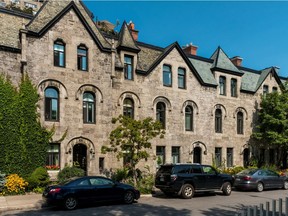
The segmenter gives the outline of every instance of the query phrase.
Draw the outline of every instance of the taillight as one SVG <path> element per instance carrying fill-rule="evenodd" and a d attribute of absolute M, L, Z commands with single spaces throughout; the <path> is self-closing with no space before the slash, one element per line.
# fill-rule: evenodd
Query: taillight
<path fill-rule="evenodd" d="M 61 190 L 61 188 L 54 188 L 50 190 L 49 193 L 59 193 Z"/>
<path fill-rule="evenodd" d="M 171 174 L 171 181 L 175 181 L 177 179 L 177 175 L 173 174 L 172 176 Z"/>
<path fill-rule="evenodd" d="M 243 180 L 247 181 L 251 180 L 251 176 L 245 176 L 244 175 Z"/>

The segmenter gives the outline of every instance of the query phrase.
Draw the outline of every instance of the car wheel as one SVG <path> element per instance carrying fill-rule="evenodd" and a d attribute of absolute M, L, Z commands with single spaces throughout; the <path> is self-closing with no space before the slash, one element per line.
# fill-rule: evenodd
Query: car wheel
<path fill-rule="evenodd" d="M 288 181 L 284 181 L 283 189 L 288 190 Z"/>
<path fill-rule="evenodd" d="M 230 195 L 232 190 L 231 183 L 229 182 L 225 182 L 222 187 L 223 194 L 229 196 Z"/>
<path fill-rule="evenodd" d="M 76 208 L 78 204 L 78 202 L 76 198 L 72 196 L 70 196 L 66 198 L 64 202 L 64 205 L 65 209 L 70 210 L 72 210 Z"/>
<path fill-rule="evenodd" d="M 124 203 L 127 204 L 132 204 L 134 200 L 134 195 L 132 191 L 126 191 L 124 195 Z"/>
<path fill-rule="evenodd" d="M 184 199 L 191 199 L 194 195 L 194 188 L 193 186 L 189 184 L 184 184 L 186 185 L 183 185 L 182 189 L 181 194 Z"/>
<path fill-rule="evenodd" d="M 264 186 L 262 182 L 258 182 L 257 184 L 257 188 L 255 189 L 259 192 L 262 192 L 264 190 Z"/>

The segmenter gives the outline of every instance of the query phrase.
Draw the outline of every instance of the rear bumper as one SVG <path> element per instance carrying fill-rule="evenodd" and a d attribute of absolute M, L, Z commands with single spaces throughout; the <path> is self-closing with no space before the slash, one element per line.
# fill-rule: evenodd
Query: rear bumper
<path fill-rule="evenodd" d="M 238 183 L 236 183 L 235 181 L 234 186 L 236 189 L 247 190 L 253 190 L 257 188 L 257 184 L 255 183 L 250 182 Z"/>

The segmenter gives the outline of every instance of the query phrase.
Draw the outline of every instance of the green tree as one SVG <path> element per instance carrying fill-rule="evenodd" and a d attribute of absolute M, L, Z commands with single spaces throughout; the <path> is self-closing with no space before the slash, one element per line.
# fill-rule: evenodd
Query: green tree
<path fill-rule="evenodd" d="M 149 158 L 149 154 L 147 150 L 152 148 L 150 140 L 158 136 L 163 139 L 165 132 L 163 129 L 162 124 L 158 121 L 154 122 L 152 118 L 146 118 L 142 120 L 135 120 L 129 117 L 121 115 L 118 117 L 112 119 L 112 123 L 115 124 L 118 122 L 119 124 L 110 134 L 110 145 L 101 147 L 102 153 L 111 152 L 116 153 L 118 160 L 124 157 L 129 158 L 129 166 L 131 169 L 134 183 L 136 186 L 137 180 L 137 173 L 136 166 L 142 159 L 146 160 Z"/>
<path fill-rule="evenodd" d="M 254 140 L 254 144 L 258 147 L 266 149 L 270 147 L 276 147 L 281 150 L 280 163 L 282 160 L 282 166 L 286 168 L 287 166 L 288 135 L 288 91 L 284 90 L 282 93 L 274 92 L 266 95 L 262 97 L 262 100 L 260 104 L 260 109 L 258 115 L 258 120 L 256 128 L 257 130 L 253 132 L 252 137 Z"/>

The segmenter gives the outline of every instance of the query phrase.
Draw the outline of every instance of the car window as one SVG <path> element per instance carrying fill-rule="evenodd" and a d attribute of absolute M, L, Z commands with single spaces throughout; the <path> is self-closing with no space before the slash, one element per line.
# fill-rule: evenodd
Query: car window
<path fill-rule="evenodd" d="M 161 166 L 157 172 L 160 173 L 172 173 L 172 168 L 174 167 L 170 166 Z"/>
<path fill-rule="evenodd" d="M 216 172 L 212 167 L 208 166 L 203 166 L 203 172 L 206 174 L 216 174 Z"/>
<path fill-rule="evenodd" d="M 79 181 L 77 185 L 88 186 L 91 184 L 89 183 L 88 179 L 84 179 L 86 180 Z"/>
<path fill-rule="evenodd" d="M 180 166 L 175 166 L 173 170 L 173 173 L 183 173 L 187 174 L 190 173 L 191 167 L 191 165 L 178 165 Z"/>
<path fill-rule="evenodd" d="M 111 180 L 102 178 L 91 178 L 90 181 L 91 185 L 95 186 L 96 185 L 112 185 L 115 183 Z"/>
<path fill-rule="evenodd" d="M 192 173 L 202 173 L 201 167 L 199 166 L 192 166 Z"/>
<path fill-rule="evenodd" d="M 237 174 L 244 175 L 252 175 L 258 170 L 256 169 L 245 169 L 247 170 L 243 170 Z"/>
<path fill-rule="evenodd" d="M 279 175 L 275 172 L 270 170 L 265 171 L 267 172 L 267 176 L 277 176 Z"/>

